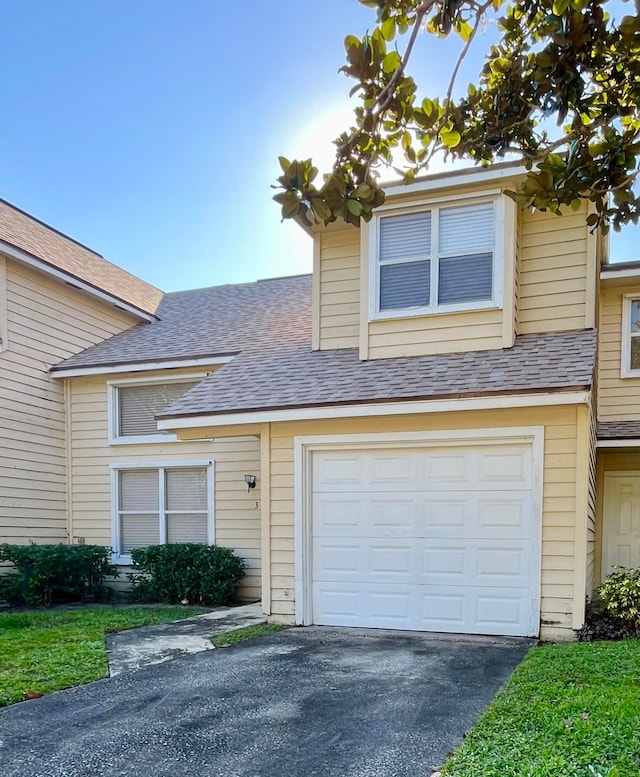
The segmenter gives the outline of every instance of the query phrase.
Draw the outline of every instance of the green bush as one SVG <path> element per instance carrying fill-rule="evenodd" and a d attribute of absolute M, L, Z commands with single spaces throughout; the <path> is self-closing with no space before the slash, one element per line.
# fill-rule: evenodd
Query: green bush
<path fill-rule="evenodd" d="M 111 549 L 103 546 L 89 545 L 35 545 L 23 546 L 4 544 L 0 546 L 0 562 L 9 562 L 12 566 L 7 573 L 0 576 L 0 596 L 15 605 L 46 606 L 63 602 L 107 601 L 113 596 L 113 590 L 104 584 L 105 577 L 118 577 L 118 569 L 110 563 Z"/>
<path fill-rule="evenodd" d="M 132 585 L 130 596 L 134 601 L 142 602 L 185 603 L 194 605 L 215 606 L 231 604 L 237 600 L 237 590 L 244 573 L 244 561 L 227 548 L 197 544 L 178 543 L 135 549 L 131 552 L 134 572 L 127 575 Z"/>
<path fill-rule="evenodd" d="M 602 640 L 616 640 L 640 637 L 640 568 L 630 568 L 616 567 L 616 571 L 595 589 L 591 602 L 587 604 L 585 624 L 576 632 L 579 641 L 588 642 Z"/>
<path fill-rule="evenodd" d="M 640 568 L 633 568 L 615 567 L 615 571 L 605 579 L 595 591 L 596 595 L 602 603 L 603 610 L 610 615 L 628 623 L 636 628 L 640 628 Z"/>

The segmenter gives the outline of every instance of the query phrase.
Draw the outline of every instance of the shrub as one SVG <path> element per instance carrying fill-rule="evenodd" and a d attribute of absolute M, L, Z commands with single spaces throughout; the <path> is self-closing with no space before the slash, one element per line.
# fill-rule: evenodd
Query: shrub
<path fill-rule="evenodd" d="M 640 569 L 617 567 L 615 572 L 596 588 L 592 601 L 587 606 L 585 624 L 577 632 L 578 641 L 615 640 L 640 637 Z"/>
<path fill-rule="evenodd" d="M 151 546 L 146 548 L 134 549 L 131 553 L 134 571 L 128 575 L 132 588 L 130 594 L 132 600 L 142 602 L 185 603 L 209 606 L 232 604 L 236 601 L 238 585 L 244 574 L 244 561 L 235 555 L 232 550 L 216 546 L 186 543 Z"/>
<path fill-rule="evenodd" d="M 4 544 L 0 546 L 0 562 L 8 562 L 14 566 L 8 573 L 0 576 L 0 594 L 12 604 L 47 607 L 60 602 L 106 601 L 113 595 L 113 590 L 103 584 L 107 576 L 118 577 L 118 569 L 110 563 L 111 548 L 94 545 L 35 545 L 23 546 Z"/>
<path fill-rule="evenodd" d="M 615 567 L 615 571 L 605 579 L 596 590 L 596 594 L 602 603 L 604 611 L 611 616 L 628 623 L 636 628 L 640 628 L 640 568 L 633 568 Z"/>

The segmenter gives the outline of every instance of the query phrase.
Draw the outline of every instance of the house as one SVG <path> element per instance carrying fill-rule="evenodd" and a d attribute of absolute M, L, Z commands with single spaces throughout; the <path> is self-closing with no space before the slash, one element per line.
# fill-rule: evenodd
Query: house
<path fill-rule="evenodd" d="M 504 191 L 515 188 L 524 170 L 513 163 L 443 174 L 387 189 L 387 203 L 360 229 L 341 223 L 309 229 L 314 241 L 313 275 L 163 295 L 146 319 L 132 315 L 115 330 L 47 361 L 41 378 L 62 398 L 58 425 L 64 445 L 57 491 L 69 541 L 111 543 L 117 562 L 127 565 L 131 546 L 188 539 L 229 545 L 250 560 L 252 575 L 244 596 L 261 598 L 264 611 L 280 622 L 567 638 L 583 623 L 586 596 L 614 564 L 640 565 L 640 262 L 609 263 L 607 241 L 587 229 L 585 210 L 557 216 L 519 210 Z M 257 488 L 247 491 L 243 477 L 256 474 Z"/>

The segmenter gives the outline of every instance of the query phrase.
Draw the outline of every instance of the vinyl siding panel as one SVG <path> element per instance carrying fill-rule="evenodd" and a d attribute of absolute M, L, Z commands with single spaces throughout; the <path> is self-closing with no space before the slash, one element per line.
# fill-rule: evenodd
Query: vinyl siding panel
<path fill-rule="evenodd" d="M 595 278 L 588 278 L 589 242 L 595 240 L 589 233 L 585 220 L 586 207 L 577 212 L 568 212 L 559 217 L 549 212 L 539 212 L 521 211 L 519 215 L 518 298 L 516 318 L 519 334 L 527 334 L 578 329 L 586 328 L 588 285 L 595 283 Z"/>
<path fill-rule="evenodd" d="M 640 420 L 640 377 L 621 378 L 623 293 L 640 293 L 640 287 L 625 287 L 623 288 L 601 289 L 599 319 L 598 380 L 598 419 L 602 421 L 619 421 Z"/>
<path fill-rule="evenodd" d="M 386 358 L 497 349 L 502 347 L 502 326 L 503 314 L 502 310 L 483 310 L 466 312 L 410 317 L 369 322 L 369 359 Z"/>
<path fill-rule="evenodd" d="M 271 479 L 270 483 L 271 535 L 269 562 L 271 573 L 271 615 L 276 620 L 292 623 L 295 604 L 294 511 L 294 437 L 304 435 L 367 433 L 529 426 L 545 426 L 542 546 L 542 637 L 571 639 L 574 616 L 574 570 L 576 562 L 576 521 L 585 517 L 575 515 L 578 501 L 585 498 L 576 485 L 578 425 L 578 410 L 574 407 L 439 414 L 330 421 L 271 424 Z M 584 576 L 584 568 L 576 573 Z M 577 612 L 576 617 L 581 618 L 583 613 Z"/>
<path fill-rule="evenodd" d="M 319 284 L 319 349 L 324 350 L 358 347 L 359 339 L 360 259 L 360 231 L 354 228 L 349 228 L 318 234 L 314 239 L 319 242 L 319 277 L 314 277 L 314 284 Z"/>
<path fill-rule="evenodd" d="M 135 444 L 108 445 L 108 399 L 107 382 L 104 375 L 70 379 L 71 461 L 71 516 L 72 540 L 111 545 L 111 484 L 110 463 L 183 462 L 191 460 L 214 460 L 215 490 L 214 519 L 216 544 L 234 549 L 246 562 L 247 573 L 240 590 L 240 597 L 246 601 L 260 600 L 261 512 L 260 441 L 255 437 Z M 244 473 L 257 474 L 257 486 L 249 494 L 244 479 Z M 110 380 L 126 379 L 140 375 L 109 375 Z M 193 371 L 171 370 L 172 377 L 182 374 L 194 375 Z M 153 372 L 146 377 L 161 377 L 163 372 Z"/>
<path fill-rule="evenodd" d="M 0 351 L 0 510 L 0 540 L 20 544 L 35 542 L 65 542 L 67 538 L 67 495 L 65 397 L 63 382 L 50 379 L 48 368 L 62 360 L 137 323 L 137 319 L 42 273 L 1 256 L 4 267 L 4 312 L 0 317 L 0 326 L 5 318 L 6 335 L 1 333 L 5 349 Z"/>

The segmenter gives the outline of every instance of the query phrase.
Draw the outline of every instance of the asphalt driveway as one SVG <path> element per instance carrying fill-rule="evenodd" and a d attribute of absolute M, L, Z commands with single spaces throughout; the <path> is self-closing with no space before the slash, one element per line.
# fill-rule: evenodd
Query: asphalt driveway
<path fill-rule="evenodd" d="M 461 741 L 463 735 L 522 659 L 530 643 L 524 640 L 438 639 L 419 634 L 309 628 L 288 630 L 259 640 L 178 659 L 0 710 L 0 772 L 3 777 L 127 777 L 135 775 L 219 777 L 396 777 L 429 775 Z"/>

